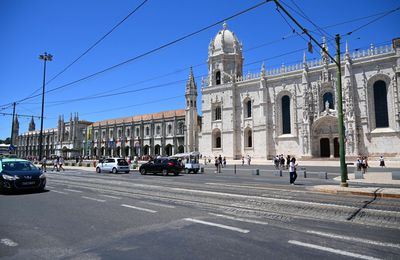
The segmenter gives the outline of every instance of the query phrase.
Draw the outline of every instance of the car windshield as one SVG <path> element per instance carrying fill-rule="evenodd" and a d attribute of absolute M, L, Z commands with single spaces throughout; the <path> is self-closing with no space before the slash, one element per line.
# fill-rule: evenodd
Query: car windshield
<path fill-rule="evenodd" d="M 124 159 L 118 159 L 117 162 L 119 166 L 125 166 L 129 165 L 127 161 Z"/>
<path fill-rule="evenodd" d="M 2 162 L 2 165 L 3 171 L 29 171 L 35 170 L 39 169 L 30 162 L 18 161 L 16 162 Z"/>

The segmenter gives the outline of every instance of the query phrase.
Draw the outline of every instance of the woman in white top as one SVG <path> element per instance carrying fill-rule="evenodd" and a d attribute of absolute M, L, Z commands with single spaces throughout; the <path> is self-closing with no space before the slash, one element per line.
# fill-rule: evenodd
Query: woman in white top
<path fill-rule="evenodd" d="M 297 178 L 296 167 L 297 165 L 295 164 L 296 160 L 293 156 L 289 164 L 290 180 L 290 184 L 294 185 L 294 183 Z"/>

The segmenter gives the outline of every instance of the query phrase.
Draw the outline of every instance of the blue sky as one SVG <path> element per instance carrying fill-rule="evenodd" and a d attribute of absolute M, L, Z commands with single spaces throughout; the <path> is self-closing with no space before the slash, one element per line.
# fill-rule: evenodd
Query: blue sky
<path fill-rule="evenodd" d="M 0 87 L 2 94 L 0 100 L 0 113 L 12 113 L 11 103 L 42 92 L 43 62 L 37 57 L 46 51 L 55 57 L 47 66 L 47 81 L 54 77 L 139 5 L 143 0 L 123 0 L 115 1 L 93 0 L 55 0 L 1 0 L 0 5 L 0 29 L 1 33 L 0 50 Z M 207 55 L 209 42 L 222 27 L 223 23 L 161 50 L 86 80 L 46 93 L 44 129 L 56 127 L 58 116 L 63 115 L 68 121 L 71 113 L 78 112 L 80 119 L 92 121 L 184 108 L 184 91 L 190 68 L 192 64 L 200 94 L 201 77 L 207 75 Z M 142 7 L 88 53 L 62 74 L 46 85 L 46 90 L 55 89 L 142 54 L 223 19 L 261 2 L 257 1 L 225 0 L 180 1 L 149 0 Z M 335 0 L 317 1 L 284 0 L 284 6 L 320 41 L 325 33 L 329 39 L 338 33 L 343 35 L 343 42 L 347 40 L 351 49 L 367 49 L 371 43 L 375 45 L 389 44 L 392 38 L 400 37 L 400 10 L 369 24 L 385 12 L 400 7 L 400 0 L 355 0 L 349 1 Z M 301 62 L 306 44 L 305 40 L 295 35 L 290 27 L 277 11 L 274 3 L 270 2 L 228 21 L 228 28 L 234 32 L 243 44 L 244 54 L 244 74 L 259 72 L 262 62 L 270 69 Z M 41 96 L 18 103 L 16 107 L 17 114 L 41 116 Z M 10 136 L 11 128 L 11 116 L 0 114 L 0 140 Z M 20 134 L 27 131 L 30 118 L 20 116 Z M 300 16 L 302 10 L 314 24 L 326 29 L 321 33 L 308 21 Z M 315 50 L 313 54 L 307 54 L 308 59 L 318 59 L 320 51 Z M 335 50 L 331 40 L 329 47 L 333 56 Z M 36 128 L 40 129 L 40 120 L 35 118 Z M 93 98 L 99 94 L 111 96 L 100 98 Z M 350 35 L 345 34 L 365 25 Z M 296 30 L 301 31 L 291 23 Z"/>

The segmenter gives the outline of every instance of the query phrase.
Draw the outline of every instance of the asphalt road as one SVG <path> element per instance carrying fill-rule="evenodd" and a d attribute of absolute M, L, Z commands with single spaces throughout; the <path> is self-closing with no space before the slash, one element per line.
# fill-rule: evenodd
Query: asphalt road
<path fill-rule="evenodd" d="M 70 170 L 59 173 L 48 173 L 47 192 L 0 195 L 0 259 L 339 259 L 345 258 L 374 259 L 400 259 L 400 200 L 357 196 L 332 195 L 307 191 L 308 186 L 335 182 L 316 178 L 299 178 L 295 186 L 288 185 L 288 177 L 275 176 L 269 169 L 260 170 L 260 175 L 252 175 L 251 167 L 245 167 L 234 173 L 233 169 L 224 168 L 222 173 L 215 174 L 212 168 L 206 168 L 206 174 L 182 174 L 178 176 L 142 175 L 135 173 L 114 175 Z"/>

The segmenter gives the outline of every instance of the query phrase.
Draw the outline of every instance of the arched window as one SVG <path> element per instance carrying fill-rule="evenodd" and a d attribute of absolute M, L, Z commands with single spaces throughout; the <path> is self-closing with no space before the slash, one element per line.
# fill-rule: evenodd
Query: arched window
<path fill-rule="evenodd" d="M 220 106 L 216 106 L 214 110 L 214 120 L 221 120 L 221 108 Z"/>
<path fill-rule="evenodd" d="M 149 127 L 146 127 L 146 134 L 147 136 L 150 135 L 150 131 Z"/>
<path fill-rule="evenodd" d="M 126 130 L 126 136 L 129 137 L 130 137 L 130 130 L 128 127 Z"/>
<path fill-rule="evenodd" d="M 122 130 L 120 129 L 118 129 L 118 134 L 117 138 L 120 138 L 122 135 Z"/>
<path fill-rule="evenodd" d="M 215 78 L 216 80 L 216 85 L 220 85 L 221 83 L 221 73 L 222 72 L 218 71 L 217 70 Z"/>
<path fill-rule="evenodd" d="M 140 132 L 139 128 L 136 128 L 136 137 L 139 137 L 140 133 Z"/>
<path fill-rule="evenodd" d="M 375 115 L 376 123 L 376 128 L 380 128 L 389 127 L 388 111 L 387 98 L 387 89 L 386 84 L 383 80 L 379 80 L 374 83 L 373 88 Z"/>
<path fill-rule="evenodd" d="M 329 104 L 329 109 L 334 109 L 333 94 L 330 92 L 328 92 L 323 95 L 323 110 L 324 110 L 328 109 L 326 107 L 327 101 Z"/>
<path fill-rule="evenodd" d="M 246 107 L 246 111 L 245 114 L 246 118 L 248 118 L 252 117 L 252 105 L 251 100 L 247 100 L 245 103 Z"/>
<path fill-rule="evenodd" d="M 282 100 L 282 134 L 290 134 L 291 132 L 291 128 L 290 107 L 290 98 L 288 95 L 284 95 L 286 96 L 283 96 L 281 102 Z"/>
<path fill-rule="evenodd" d="M 160 133 L 161 127 L 158 125 L 157 124 L 156 133 L 158 136 Z"/>
<path fill-rule="evenodd" d="M 168 134 L 170 135 L 172 132 L 172 126 L 170 123 L 168 126 Z"/>

